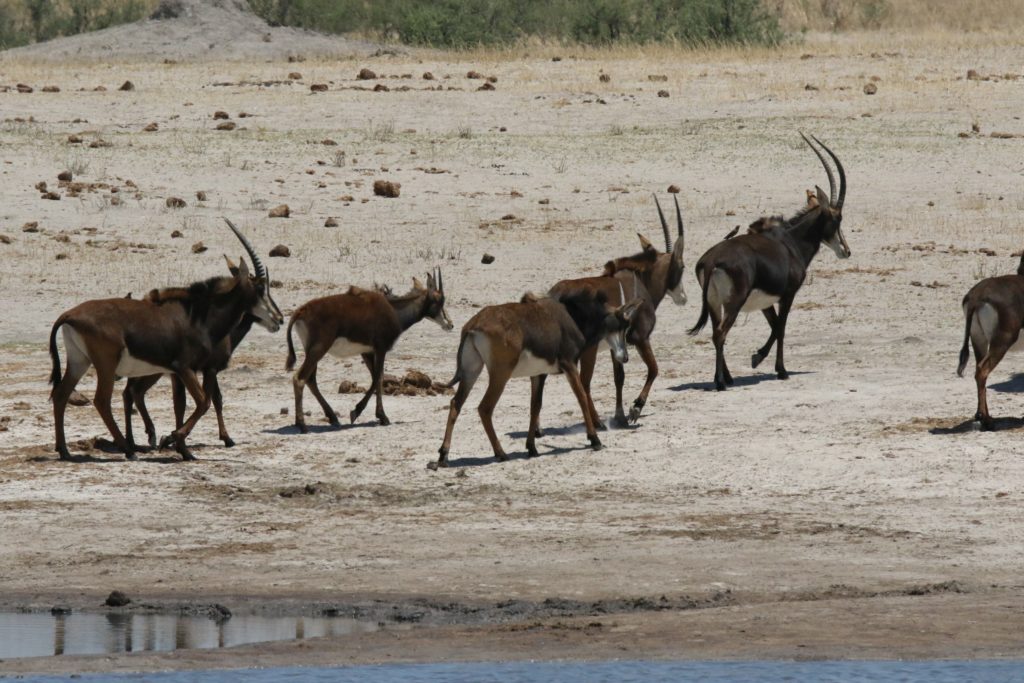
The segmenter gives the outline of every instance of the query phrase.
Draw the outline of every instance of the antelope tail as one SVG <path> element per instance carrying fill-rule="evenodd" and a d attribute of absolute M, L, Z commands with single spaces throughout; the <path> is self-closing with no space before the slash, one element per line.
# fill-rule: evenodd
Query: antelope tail
<path fill-rule="evenodd" d="M 699 318 L 695 326 L 688 331 L 688 334 L 692 336 L 698 334 L 705 326 L 709 318 L 708 292 L 708 288 L 711 274 L 709 270 L 707 273 L 701 273 L 704 275 L 703 279 L 700 283 L 702 288 L 702 306 Z"/>
<path fill-rule="evenodd" d="M 974 307 L 968 306 L 965 317 L 966 317 L 964 339 L 959 358 L 959 364 L 957 370 L 957 375 L 962 378 L 969 358 L 969 344 L 971 328 L 975 312 Z"/>
<path fill-rule="evenodd" d="M 462 381 L 463 377 L 462 368 L 462 356 L 468 335 L 465 331 L 461 336 L 460 343 L 457 353 L 455 376 L 445 385 L 447 388 L 451 388 Z"/>
<path fill-rule="evenodd" d="M 286 371 L 293 371 L 296 360 L 296 356 L 293 344 L 292 335 L 292 328 L 296 319 L 293 315 L 287 327 L 286 333 L 288 353 L 285 368 Z"/>
<path fill-rule="evenodd" d="M 52 363 L 52 368 L 50 378 L 50 384 L 56 387 L 60 382 L 62 378 L 60 359 L 57 345 L 56 336 L 58 331 L 65 321 L 62 315 L 53 325 L 49 339 L 49 351 Z"/>

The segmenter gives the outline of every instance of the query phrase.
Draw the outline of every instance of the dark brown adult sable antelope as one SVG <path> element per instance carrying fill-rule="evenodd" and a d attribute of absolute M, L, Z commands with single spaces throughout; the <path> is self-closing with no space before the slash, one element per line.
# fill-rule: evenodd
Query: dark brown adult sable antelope
<path fill-rule="evenodd" d="M 436 466 L 446 467 L 454 426 L 465 401 L 484 367 L 488 369 L 489 383 L 478 412 L 497 461 L 508 459 L 495 433 L 492 421 L 493 411 L 510 377 L 530 377 L 535 389 L 540 376 L 564 373 L 582 411 L 589 441 L 594 451 L 603 448 L 588 406 L 588 397 L 582 384 L 576 364 L 585 349 L 604 338 L 620 362 L 629 360 L 624 334 L 641 302 L 635 300 L 624 306 L 610 306 L 605 292 L 594 288 L 583 288 L 560 297 L 537 297 L 527 293 L 520 302 L 484 307 L 463 326 L 458 353 L 456 373 L 449 386 L 459 385 L 450 405 L 445 434 Z M 541 404 L 536 390 L 531 405 L 531 417 L 526 446 L 530 456 L 537 456 L 535 438 Z"/>
<path fill-rule="evenodd" d="M 87 301 L 60 315 L 52 327 L 49 343 L 52 366 L 51 378 L 56 437 L 56 449 L 62 459 L 69 459 L 64 430 L 64 415 L 68 399 L 81 378 L 91 365 L 96 367 L 97 385 L 93 402 L 118 447 L 124 451 L 128 459 L 135 459 L 134 447 L 125 438 L 113 419 L 110 402 L 116 378 L 173 373 L 181 379 L 197 406 L 188 420 L 170 435 L 185 460 L 195 459 L 185 444 L 185 439 L 209 407 L 210 397 L 203 391 L 195 371 L 208 363 L 216 345 L 235 328 L 247 313 L 261 320 L 273 321 L 275 309 L 262 278 L 251 278 L 243 258 L 231 278 L 216 277 L 176 290 L 159 301 L 121 298 Z M 58 330 L 63 331 L 67 360 L 65 372 L 62 377 L 56 338 Z"/>
<path fill-rule="evenodd" d="M 655 199 L 667 251 L 659 252 L 647 238 L 638 233 L 642 251 L 635 255 L 615 259 L 607 263 L 602 276 L 564 280 L 555 284 L 548 293 L 553 296 L 560 297 L 589 288 L 603 291 L 611 305 L 620 306 L 627 301 L 638 299 L 640 303 L 626 332 L 627 343 L 636 347 L 647 368 L 647 378 L 627 417 L 624 411 L 622 397 L 625 374 L 623 366 L 612 353 L 612 361 L 616 392 L 615 425 L 625 426 L 638 420 L 658 372 L 658 365 L 650 344 L 650 337 L 656 324 L 656 309 L 667 293 L 677 305 L 684 305 L 687 300 L 683 284 L 685 232 L 680 208 L 676 197 L 677 237 L 673 246 L 667 221 L 655 195 Z M 590 388 L 600 344 L 599 340 L 583 351 L 580 360 L 580 378 L 589 399 L 591 395 Z M 592 400 L 588 401 L 591 417 L 598 429 L 602 430 L 606 428 L 598 414 Z M 532 399 L 541 402 L 545 379 L 542 375 L 533 386 L 533 391 L 542 393 Z"/>
<path fill-rule="evenodd" d="M 317 385 L 317 364 L 328 353 L 339 358 L 360 355 L 371 374 L 371 386 L 348 416 L 353 423 L 366 407 L 371 394 L 376 394 L 376 416 L 381 426 L 390 424 L 382 404 L 382 381 L 385 357 L 403 332 L 423 319 L 431 319 L 448 332 L 454 327 L 445 309 L 445 295 L 440 268 L 428 276 L 426 287 L 413 277 L 413 288 L 405 295 L 395 296 L 386 288 L 371 290 L 351 287 L 346 293 L 310 300 L 293 313 L 287 329 L 288 351 L 286 370 L 293 370 L 296 360 L 291 333 L 293 325 L 302 343 L 305 355 L 303 362 L 293 377 L 295 400 L 295 424 L 303 434 L 307 432 L 302 405 L 304 389 L 308 386 L 332 425 L 339 425 L 337 415 L 324 398 Z"/>
<path fill-rule="evenodd" d="M 219 437 L 228 448 L 234 446 L 234 442 L 228 434 L 223 415 L 223 402 L 217 374 L 228 367 L 232 355 L 255 322 L 271 332 L 276 332 L 284 322 L 283 316 L 271 294 L 269 273 L 250 242 L 231 222 L 227 221 L 229 226 L 246 248 L 255 268 L 255 274 L 250 276 L 262 296 L 265 288 L 266 299 L 270 304 L 270 319 L 261 319 L 247 312 L 228 335 L 215 344 L 205 366 L 195 369 L 203 371 L 203 393 L 211 397 L 218 423 Z M 157 446 L 156 431 L 145 403 L 145 394 L 159 379 L 161 375 L 129 378 L 123 393 L 125 416 L 125 438 L 134 447 L 132 428 L 132 406 L 136 406 L 143 421 L 150 446 Z M 173 403 L 176 428 L 180 429 L 184 423 L 186 392 L 184 384 L 176 375 L 171 375 Z M 153 289 L 145 298 L 157 302 L 170 300 L 183 290 L 175 288 Z M 228 266 L 233 278 L 238 276 L 238 267 L 228 259 Z"/>
<path fill-rule="evenodd" d="M 775 368 L 779 380 L 789 378 L 784 363 L 783 346 L 786 324 L 793 301 L 804 281 L 808 267 L 822 244 L 826 244 L 843 260 L 851 253 L 841 229 L 842 211 L 847 186 L 844 168 L 834 153 L 816 138 L 811 137 L 834 161 L 839 177 L 838 197 L 834 175 L 820 150 L 801 133 L 824 167 L 829 180 L 830 191 L 827 196 L 820 187 L 816 187 L 816 198 L 790 219 L 778 217 L 760 219 L 753 224 L 749 233 L 720 242 L 707 251 L 697 263 L 696 274 L 703 291 L 701 316 L 689 334 L 697 334 L 711 318 L 713 325 L 713 337 L 716 353 L 715 387 L 721 391 L 734 382 L 724 358 L 725 339 L 740 312 L 761 310 L 772 330 L 768 340 L 752 357 L 752 367 L 756 368 L 770 351 L 773 344 L 778 343 Z"/>
<path fill-rule="evenodd" d="M 974 418 L 986 430 L 992 429 L 994 424 L 987 407 L 986 385 L 989 375 L 1008 351 L 1021 349 L 1020 335 L 1024 322 L 1024 256 L 1022 256 L 1016 274 L 987 278 L 977 283 L 964 297 L 962 305 L 965 316 L 965 336 L 959 359 L 957 374 L 962 377 L 969 358 L 968 342 L 972 344 L 976 365 L 975 375 L 978 397 L 978 405 Z"/>

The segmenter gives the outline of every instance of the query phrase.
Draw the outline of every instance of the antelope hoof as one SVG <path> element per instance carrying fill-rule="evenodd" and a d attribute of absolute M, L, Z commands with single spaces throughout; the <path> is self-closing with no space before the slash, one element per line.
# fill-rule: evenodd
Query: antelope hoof
<path fill-rule="evenodd" d="M 989 417 L 985 417 L 980 420 L 980 425 L 981 431 L 994 431 L 994 421 Z"/>
<path fill-rule="evenodd" d="M 72 457 L 69 451 L 66 447 L 61 447 L 56 449 L 59 455 L 59 459 L 63 461 L 71 461 Z"/>
<path fill-rule="evenodd" d="M 721 381 L 717 379 L 715 381 L 715 389 L 718 391 L 725 391 L 726 389 L 726 384 Z"/>
<path fill-rule="evenodd" d="M 231 448 L 235 446 L 235 442 L 230 437 L 226 435 L 222 437 L 223 444 L 224 442 L 225 447 Z"/>
<path fill-rule="evenodd" d="M 125 457 L 127 461 L 136 461 L 138 460 L 138 456 L 133 450 L 125 453 Z"/>
<path fill-rule="evenodd" d="M 501 453 L 495 453 L 495 457 L 496 461 L 500 462 L 504 462 L 508 461 L 508 456 L 503 452 L 499 452 Z"/>
<path fill-rule="evenodd" d="M 391 424 L 389 419 L 386 415 L 384 416 L 380 416 L 378 417 L 378 421 L 380 426 L 388 426 Z"/>
<path fill-rule="evenodd" d="M 195 461 L 198 459 L 191 452 L 186 449 L 184 449 L 181 453 L 183 460 L 187 462 L 190 461 Z"/>
<path fill-rule="evenodd" d="M 170 447 L 175 440 L 174 434 L 169 434 L 162 438 L 159 443 L 159 449 L 162 450 Z"/>
<path fill-rule="evenodd" d="M 350 424 L 354 423 L 361 413 L 362 411 L 358 409 L 353 409 L 349 415 L 350 420 Z"/>
<path fill-rule="evenodd" d="M 302 434 L 306 434 L 309 432 L 308 427 L 304 424 L 306 423 L 296 423 L 296 427 L 299 431 Z"/>
<path fill-rule="evenodd" d="M 536 438 L 540 438 L 544 436 L 544 433 L 542 428 L 538 426 L 534 432 L 534 437 Z"/>
<path fill-rule="evenodd" d="M 629 419 L 624 415 L 616 415 L 613 419 L 613 425 L 617 428 L 624 428 L 628 427 L 629 423 Z"/>
<path fill-rule="evenodd" d="M 781 380 L 785 380 L 789 379 L 789 373 L 784 369 L 777 372 L 777 377 Z"/>
<path fill-rule="evenodd" d="M 764 359 L 766 357 L 758 352 L 753 354 L 751 358 L 751 368 L 756 369 Z"/>
<path fill-rule="evenodd" d="M 590 442 L 592 450 L 599 451 L 603 449 L 604 447 L 598 436 L 595 434 L 589 437 Z"/>
<path fill-rule="evenodd" d="M 329 424 L 335 427 L 340 427 L 340 421 L 335 414 L 330 416 L 328 416 L 328 420 Z"/>
<path fill-rule="evenodd" d="M 155 432 L 147 434 L 148 438 L 148 442 L 151 449 L 156 449 L 158 444 L 157 441 L 157 437 Z"/>
<path fill-rule="evenodd" d="M 528 444 L 527 447 L 528 458 L 534 458 L 539 456 L 539 452 L 537 451 L 536 446 L 532 444 Z"/>
<path fill-rule="evenodd" d="M 639 418 L 641 414 L 642 406 L 634 405 L 630 411 L 627 419 L 628 423 L 633 424 L 637 423 Z"/>

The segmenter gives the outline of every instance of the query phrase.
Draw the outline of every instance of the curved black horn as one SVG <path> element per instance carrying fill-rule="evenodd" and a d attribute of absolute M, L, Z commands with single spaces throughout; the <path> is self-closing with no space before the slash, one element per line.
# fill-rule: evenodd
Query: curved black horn
<path fill-rule="evenodd" d="M 444 294 L 443 282 L 441 272 L 440 265 L 437 268 L 437 287 L 440 293 Z"/>
<path fill-rule="evenodd" d="M 828 153 L 836 165 L 839 176 L 839 182 L 840 186 L 839 190 L 838 199 L 833 201 L 834 206 L 837 210 L 842 208 L 845 199 L 846 189 L 846 178 L 844 169 L 838 158 L 827 146 L 814 136 L 811 137 Z"/>
<path fill-rule="evenodd" d="M 675 204 L 677 220 L 677 230 L 679 238 L 684 238 L 684 225 L 680 207 L 676 193 L 673 197 Z"/>
<path fill-rule="evenodd" d="M 830 188 L 830 204 L 834 206 L 836 203 L 836 187 L 834 175 L 823 154 L 818 150 L 807 136 L 801 130 L 800 134 L 803 139 L 814 152 L 824 167 L 828 177 Z"/>
<path fill-rule="evenodd" d="M 672 248 L 668 225 L 662 210 L 656 194 L 652 194 L 656 204 L 662 228 L 666 246 L 666 253 L 672 252 Z"/>
<path fill-rule="evenodd" d="M 255 270 L 255 274 L 257 278 L 267 278 L 267 272 L 265 267 L 260 259 L 251 243 L 230 220 L 225 217 L 224 219 L 229 227 L 242 243 L 249 255 L 253 263 Z"/>

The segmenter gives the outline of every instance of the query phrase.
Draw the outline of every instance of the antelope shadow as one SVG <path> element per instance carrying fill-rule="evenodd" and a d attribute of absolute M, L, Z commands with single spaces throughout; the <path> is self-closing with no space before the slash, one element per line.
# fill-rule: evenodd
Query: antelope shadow
<path fill-rule="evenodd" d="M 758 374 L 736 377 L 732 386 L 736 388 L 750 386 L 755 386 L 766 381 L 789 381 L 787 380 L 778 380 L 776 373 L 758 373 Z M 669 390 L 678 392 L 692 390 L 713 391 L 717 389 L 714 380 L 705 382 L 692 382 L 680 384 L 672 387 L 668 387 Z M 789 371 L 790 378 L 802 375 L 811 375 L 816 373 L 813 371 Z"/>

